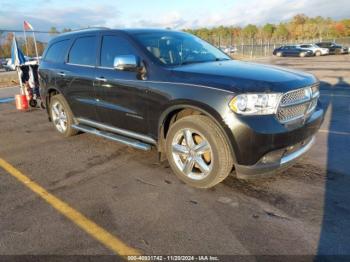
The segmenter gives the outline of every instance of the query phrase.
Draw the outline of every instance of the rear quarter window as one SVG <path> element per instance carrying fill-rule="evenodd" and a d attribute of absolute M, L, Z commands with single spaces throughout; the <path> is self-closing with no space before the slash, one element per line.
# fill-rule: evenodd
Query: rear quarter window
<path fill-rule="evenodd" d="M 69 44 L 69 40 L 61 40 L 63 41 L 56 42 L 49 46 L 48 49 L 48 50 L 44 58 L 44 61 L 56 63 L 63 63 L 65 59 L 65 55 L 66 55 Z"/>

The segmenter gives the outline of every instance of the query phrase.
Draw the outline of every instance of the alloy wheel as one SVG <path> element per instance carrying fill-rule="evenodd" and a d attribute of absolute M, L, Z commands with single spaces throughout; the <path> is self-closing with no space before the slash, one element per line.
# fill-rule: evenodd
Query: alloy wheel
<path fill-rule="evenodd" d="M 172 156 L 177 167 L 184 175 L 191 179 L 196 180 L 201 180 L 207 177 L 210 173 L 212 169 L 213 163 L 213 155 L 211 147 L 207 139 L 199 132 L 194 129 L 186 128 L 178 131 L 174 137 L 172 143 Z"/>
<path fill-rule="evenodd" d="M 67 125 L 68 121 L 67 120 L 67 116 L 65 111 L 63 107 L 60 102 L 56 101 L 53 102 L 51 109 L 52 120 L 56 128 L 59 132 L 64 133 L 67 129 Z"/>

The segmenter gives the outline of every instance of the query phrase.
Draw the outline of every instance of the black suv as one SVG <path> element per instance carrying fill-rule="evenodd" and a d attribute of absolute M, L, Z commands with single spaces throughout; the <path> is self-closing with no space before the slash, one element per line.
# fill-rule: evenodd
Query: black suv
<path fill-rule="evenodd" d="M 325 48 L 329 49 L 329 54 L 348 54 L 349 52 L 349 51 L 348 47 L 344 47 L 340 45 L 333 42 L 320 42 L 316 43 L 316 45 L 322 48 Z"/>
<path fill-rule="evenodd" d="M 271 174 L 277 169 L 286 166 L 307 151 L 311 146 L 323 119 L 323 111 L 319 105 L 319 82 L 313 75 L 265 65 L 234 61 L 223 52 L 191 34 L 167 30 L 125 30 L 91 29 L 63 34 L 52 40 L 45 51 L 40 68 L 41 94 L 46 101 L 47 112 L 56 129 L 64 136 L 73 136 L 79 131 L 90 133 L 140 149 L 149 150 L 153 144 L 157 147 L 162 161 L 167 158 L 175 174 L 183 181 L 193 186 L 203 188 L 212 187 L 224 179 L 234 170 L 238 177 L 245 178 L 263 174 Z"/>

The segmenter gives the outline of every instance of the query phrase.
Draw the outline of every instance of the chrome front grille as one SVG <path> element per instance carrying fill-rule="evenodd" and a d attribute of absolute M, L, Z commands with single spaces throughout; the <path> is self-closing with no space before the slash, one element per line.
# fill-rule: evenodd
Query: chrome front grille
<path fill-rule="evenodd" d="M 297 101 L 302 101 L 306 99 L 306 100 L 309 98 L 305 97 L 305 89 L 303 88 L 304 89 L 300 89 L 290 92 L 289 92 L 284 95 L 283 96 L 280 103 L 283 105 L 287 106 L 291 104 L 293 104 Z"/>
<path fill-rule="evenodd" d="M 300 120 L 304 120 L 315 110 L 319 96 L 319 83 L 314 84 L 314 85 L 299 89 L 288 92 L 283 95 L 280 101 L 279 107 L 276 115 L 279 122 L 283 123 L 287 123 L 296 121 Z"/>

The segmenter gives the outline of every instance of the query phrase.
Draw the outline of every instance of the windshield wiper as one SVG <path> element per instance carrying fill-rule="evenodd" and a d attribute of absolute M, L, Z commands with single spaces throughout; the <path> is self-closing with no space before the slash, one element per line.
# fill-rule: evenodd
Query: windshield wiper
<path fill-rule="evenodd" d="M 226 58 L 216 58 L 215 61 L 227 61 L 232 59 Z"/>
<path fill-rule="evenodd" d="M 223 61 L 232 60 L 228 58 L 217 58 L 214 60 L 207 60 L 191 61 L 185 61 L 179 64 L 182 65 L 190 64 L 199 63 L 213 62 L 218 61 Z"/>
<path fill-rule="evenodd" d="M 191 64 L 196 63 L 200 63 L 211 62 L 211 60 L 204 60 L 200 61 L 184 61 L 181 63 L 179 64 L 182 65 Z"/>

